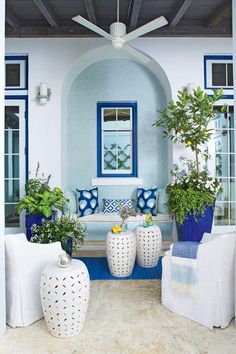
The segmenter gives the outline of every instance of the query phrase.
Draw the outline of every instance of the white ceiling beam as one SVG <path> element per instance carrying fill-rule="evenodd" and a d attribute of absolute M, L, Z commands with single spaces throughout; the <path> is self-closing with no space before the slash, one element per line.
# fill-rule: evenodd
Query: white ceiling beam
<path fill-rule="evenodd" d="M 93 1 L 94 0 L 84 0 L 84 5 L 85 5 L 88 16 L 89 21 L 95 24 L 97 24 L 97 22 L 95 12 Z"/>
<path fill-rule="evenodd" d="M 193 0 L 182 0 L 181 4 L 174 10 L 172 15 L 169 20 L 169 27 L 172 28 L 176 26 L 179 22 L 187 10 Z"/>
<path fill-rule="evenodd" d="M 33 0 L 33 1 L 39 10 L 50 25 L 52 27 L 59 27 L 58 21 L 55 14 L 54 14 L 53 10 L 50 5 L 48 1 L 42 0 Z"/>
<path fill-rule="evenodd" d="M 129 28 L 135 28 L 137 26 L 138 18 L 140 13 L 142 2 L 142 0 L 131 0 L 130 2 L 128 16 L 128 24 Z"/>

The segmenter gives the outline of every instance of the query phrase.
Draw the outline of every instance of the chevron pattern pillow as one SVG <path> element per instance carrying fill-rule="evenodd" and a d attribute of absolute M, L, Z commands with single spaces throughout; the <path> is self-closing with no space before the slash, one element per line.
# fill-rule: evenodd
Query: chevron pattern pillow
<path fill-rule="evenodd" d="M 127 206 L 131 208 L 133 208 L 133 202 L 135 202 L 131 199 L 103 199 L 104 207 L 103 212 L 106 213 L 117 213 L 120 211 L 120 207 Z"/>

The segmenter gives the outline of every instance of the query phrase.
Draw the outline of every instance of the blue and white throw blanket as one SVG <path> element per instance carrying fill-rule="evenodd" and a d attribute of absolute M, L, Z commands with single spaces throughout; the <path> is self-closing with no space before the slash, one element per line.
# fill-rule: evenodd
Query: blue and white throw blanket
<path fill-rule="evenodd" d="M 196 270 L 197 262 L 197 255 L 199 243 L 191 241 L 185 241 L 181 242 L 177 242 L 173 244 L 172 255 L 171 285 L 173 289 L 183 294 L 192 296 L 196 293 L 197 279 L 197 274 Z"/>

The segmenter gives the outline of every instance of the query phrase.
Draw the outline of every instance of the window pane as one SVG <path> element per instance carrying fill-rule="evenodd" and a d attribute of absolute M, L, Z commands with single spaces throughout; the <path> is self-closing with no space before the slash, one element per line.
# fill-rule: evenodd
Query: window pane
<path fill-rule="evenodd" d="M 5 227 L 20 227 L 20 218 L 18 214 L 17 216 L 16 209 L 16 204 L 6 204 L 5 207 Z"/>
<path fill-rule="evenodd" d="M 130 170 L 131 168 L 131 137 L 130 132 L 118 132 L 118 169 L 121 170 Z"/>
<path fill-rule="evenodd" d="M 131 128 L 130 110 L 131 109 L 118 109 L 118 116 L 117 129 L 122 130 L 130 130 Z"/>
<path fill-rule="evenodd" d="M 217 226 L 222 225 L 228 225 L 229 223 L 229 203 L 220 203 L 216 202 L 214 213 L 214 217 L 215 223 L 213 223 Z"/>
<path fill-rule="evenodd" d="M 230 223 L 231 225 L 235 225 L 236 215 L 235 216 L 236 211 L 236 207 L 235 209 L 236 203 L 230 203 Z"/>
<path fill-rule="evenodd" d="M 226 154 L 224 155 L 220 154 L 216 154 L 216 176 L 221 177 L 228 177 L 228 155 Z"/>
<path fill-rule="evenodd" d="M 19 199 L 19 180 L 5 180 L 5 202 L 8 203 L 17 202 Z"/>
<path fill-rule="evenodd" d="M 19 129 L 19 115 L 18 117 L 19 111 L 19 107 L 17 106 L 6 106 L 5 109 L 5 129 Z"/>
<path fill-rule="evenodd" d="M 6 130 L 8 131 L 5 131 L 5 153 L 19 153 L 19 131 L 10 130 Z"/>
<path fill-rule="evenodd" d="M 221 183 L 223 190 L 223 192 L 217 196 L 217 200 L 220 201 L 228 201 L 229 195 L 229 180 L 227 179 L 221 179 Z"/>
<path fill-rule="evenodd" d="M 235 159 L 233 154 L 231 154 L 230 157 L 230 177 L 234 177 L 235 175 Z"/>
<path fill-rule="evenodd" d="M 227 76 L 228 86 L 233 86 L 233 65 L 232 63 L 228 63 L 227 66 Z"/>
<path fill-rule="evenodd" d="M 5 178 L 19 178 L 19 155 L 5 155 Z"/>
<path fill-rule="evenodd" d="M 215 145 L 215 152 L 218 153 L 224 153 L 228 152 L 228 136 L 229 132 L 228 130 L 224 130 L 222 131 L 216 131 L 214 135 Z"/>
<path fill-rule="evenodd" d="M 117 146 L 117 133 L 115 132 L 104 132 L 104 170 L 116 170 L 117 168 L 118 149 Z"/>
<path fill-rule="evenodd" d="M 229 126 L 230 128 L 234 128 L 234 116 L 233 107 L 229 107 Z"/>
<path fill-rule="evenodd" d="M 228 128 L 228 121 L 227 114 L 220 112 L 219 112 L 216 117 L 215 120 L 215 129 L 221 129 Z"/>
<path fill-rule="evenodd" d="M 20 86 L 20 64 L 16 64 L 18 63 L 14 64 L 6 64 L 6 85 L 7 87 L 11 86 L 18 87 Z"/>
<path fill-rule="evenodd" d="M 235 131 L 231 130 L 229 132 L 229 138 L 230 148 L 230 152 L 232 152 L 233 154 L 234 150 L 234 132 Z"/>
<path fill-rule="evenodd" d="M 116 116 L 116 109 L 105 109 L 103 110 L 104 118 L 103 116 L 104 122 L 103 129 L 106 130 L 113 130 L 117 129 Z"/>
<path fill-rule="evenodd" d="M 125 132 L 119 131 L 117 132 L 104 132 L 104 170 L 131 170 L 131 132 Z"/>
<path fill-rule="evenodd" d="M 231 201 L 235 201 L 236 200 L 235 189 L 235 179 L 230 179 L 230 199 Z"/>
<path fill-rule="evenodd" d="M 217 63 L 213 63 L 212 66 L 212 82 L 213 86 L 226 86 L 226 64 L 220 63 L 222 64 Z"/>

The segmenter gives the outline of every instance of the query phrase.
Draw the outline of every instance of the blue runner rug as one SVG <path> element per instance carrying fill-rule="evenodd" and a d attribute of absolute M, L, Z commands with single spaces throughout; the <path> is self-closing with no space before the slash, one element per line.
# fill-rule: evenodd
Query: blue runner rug
<path fill-rule="evenodd" d="M 162 257 L 159 258 L 158 266 L 151 268 L 143 268 L 135 264 L 133 272 L 131 276 L 122 278 L 112 276 L 109 270 L 106 257 L 72 257 L 79 259 L 85 263 L 88 269 L 91 280 L 118 280 L 141 279 L 161 279 L 162 269 L 162 260 L 161 262 Z"/>

